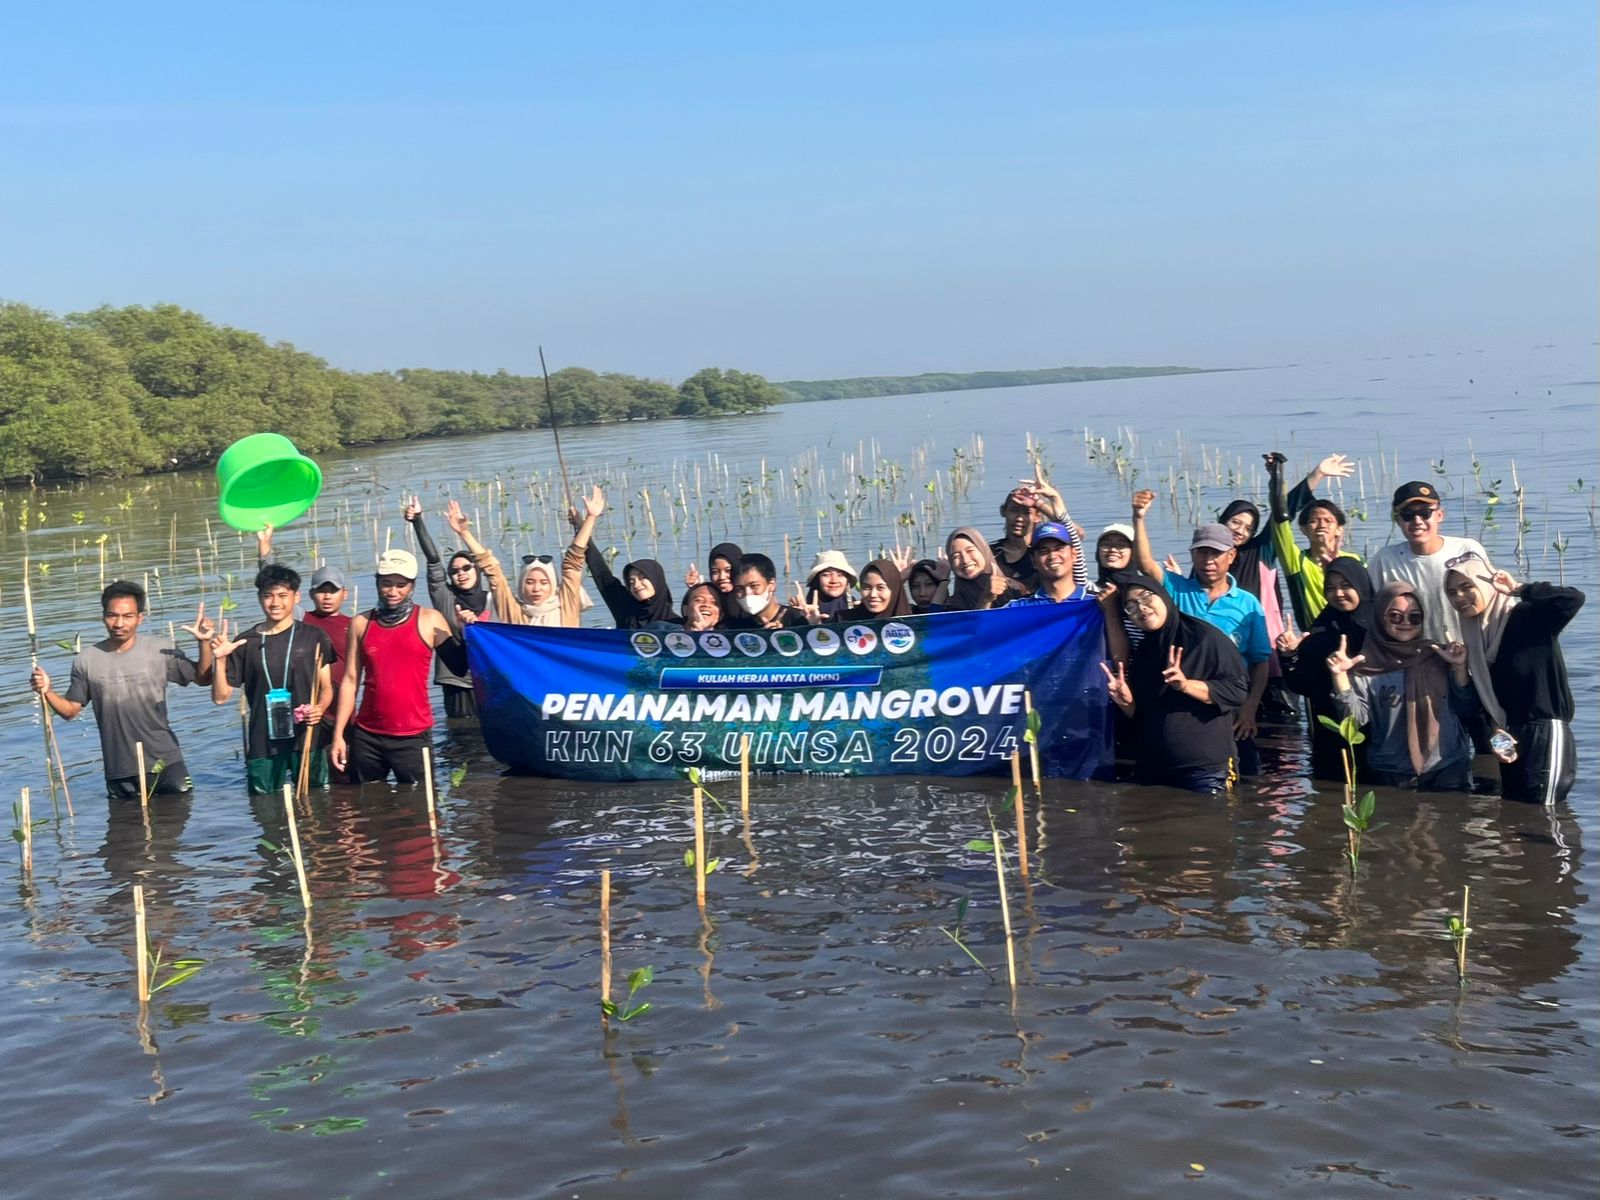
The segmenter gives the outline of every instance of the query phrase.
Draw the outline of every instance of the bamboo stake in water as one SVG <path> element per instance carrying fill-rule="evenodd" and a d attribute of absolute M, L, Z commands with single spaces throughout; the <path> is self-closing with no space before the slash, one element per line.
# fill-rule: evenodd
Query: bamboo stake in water
<path fill-rule="evenodd" d="M 147 809 L 149 800 L 148 778 L 146 772 L 146 763 L 143 744 L 140 740 L 135 746 L 140 800 L 142 809 Z"/>
<path fill-rule="evenodd" d="M 704 911 L 706 904 L 705 878 L 706 874 L 704 826 L 703 821 L 703 795 L 701 787 L 696 785 L 693 792 L 694 845 L 695 863 L 696 901 L 699 908 Z"/>
<path fill-rule="evenodd" d="M 997 875 L 998 892 L 1006 940 L 1006 951 L 1009 985 L 1014 996 L 1017 985 L 1013 935 L 1005 878 L 1000 838 L 991 819 L 992 845 Z"/>
<path fill-rule="evenodd" d="M 1037 737 L 1029 745 L 1031 775 L 1036 794 L 1042 799 L 1041 764 L 1039 747 Z M 1031 726 L 1031 715 L 1034 711 L 1031 698 L 1031 690 L 1025 690 L 1024 695 L 1026 713 Z"/>
<path fill-rule="evenodd" d="M 52 801 L 58 778 L 70 816 L 74 815 L 63 762 L 53 726 L 53 711 L 41 692 L 37 698 L 41 714 L 41 726 L 44 739 L 47 776 L 52 790 Z M 29 560 L 25 557 L 23 561 L 23 587 L 30 652 L 31 666 L 36 668 L 38 664 L 36 624 L 31 596 L 31 583 L 29 575 Z"/>
<path fill-rule="evenodd" d="M 135 923 L 137 982 L 138 999 L 141 1005 L 147 1004 L 150 996 L 149 985 L 149 971 L 146 915 L 143 886 L 136 884 L 133 888 L 133 896 Z"/>
<path fill-rule="evenodd" d="M 425 745 L 422 749 L 424 769 L 424 787 L 430 835 L 437 838 L 437 823 L 433 765 L 431 747 Z"/>
<path fill-rule="evenodd" d="M 611 873 L 609 868 L 604 868 L 601 873 L 600 912 L 601 962 L 601 998 L 603 1006 L 611 1001 L 612 961 L 610 921 L 611 895 Z M 606 1024 L 607 1020 L 604 1007 L 602 1007 L 602 1025 Z"/>
<path fill-rule="evenodd" d="M 27 786 L 20 789 L 19 810 L 19 820 L 21 836 L 21 849 L 22 869 L 25 874 L 31 874 L 33 862 L 32 847 L 33 840 L 30 790 Z"/>
<path fill-rule="evenodd" d="M 297 875 L 301 896 L 305 910 L 309 914 L 312 904 L 301 848 L 294 805 L 293 786 L 285 782 L 282 792 L 290 838 L 290 848 Z"/>
<path fill-rule="evenodd" d="M 1457 962 L 1458 968 L 1458 979 L 1464 982 L 1466 978 L 1466 963 L 1467 941 L 1470 931 L 1468 927 L 1468 917 L 1470 885 L 1463 885 L 1463 891 L 1461 917 L 1462 932 L 1458 944 Z"/>
<path fill-rule="evenodd" d="M 741 735 L 740 750 L 741 789 L 740 794 L 742 815 L 748 822 L 750 793 L 749 760 L 750 737 L 748 733 Z"/>
<path fill-rule="evenodd" d="M 1012 785 L 1014 796 L 1014 809 L 1018 841 L 1019 861 L 1019 873 L 1025 877 L 1030 874 L 1025 816 L 1025 800 L 1023 792 L 1019 751 L 1014 751 L 1011 757 L 1012 777 Z"/>

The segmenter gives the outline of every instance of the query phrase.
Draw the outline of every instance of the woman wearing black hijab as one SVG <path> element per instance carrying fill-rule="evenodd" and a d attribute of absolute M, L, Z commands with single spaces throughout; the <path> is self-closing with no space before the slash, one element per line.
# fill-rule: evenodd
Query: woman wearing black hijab
<path fill-rule="evenodd" d="M 622 581 L 616 578 L 602 553 L 591 543 L 586 549 L 586 560 L 591 575 L 619 629 L 651 629 L 681 626 L 682 618 L 675 610 L 663 567 L 655 559 L 641 559 L 625 564 Z"/>
<path fill-rule="evenodd" d="M 1161 582 L 1138 572 L 1119 572 L 1114 578 L 1125 611 L 1145 633 L 1125 670 L 1119 663 L 1116 674 L 1105 666 L 1111 698 L 1135 724 L 1138 741 L 1137 780 L 1143 784 L 1159 784 L 1202 793 L 1225 791 L 1231 782 L 1234 755 L 1233 714 L 1249 696 L 1249 677 L 1242 657 L 1230 638 L 1214 625 L 1180 612 Z"/>
<path fill-rule="evenodd" d="M 858 603 L 841 611 L 831 619 L 840 622 L 903 618 L 912 614 L 911 604 L 906 592 L 904 574 L 892 561 L 886 558 L 871 561 L 862 569 L 859 579 L 861 597 Z"/>
<path fill-rule="evenodd" d="M 933 559 L 921 559 L 912 565 L 907 576 L 907 589 L 910 594 L 912 615 L 921 615 L 943 611 L 943 606 L 937 602 L 948 581 L 949 573 L 948 563 Z"/>
<path fill-rule="evenodd" d="M 1352 556 L 1340 556 L 1326 566 L 1324 576 L 1325 607 L 1303 636 L 1285 632 L 1276 641 L 1285 682 L 1291 691 L 1307 698 L 1312 714 L 1311 777 L 1342 781 L 1345 777 L 1342 753 L 1347 746 L 1339 734 L 1323 726 L 1318 718 L 1325 715 L 1337 723 L 1344 715 L 1334 700 L 1334 685 L 1326 664 L 1329 656 L 1338 649 L 1343 638 L 1349 655 L 1360 654 L 1371 623 L 1374 588 L 1366 566 Z M 1358 776 L 1366 772 L 1365 744 L 1355 747 L 1355 763 Z"/>
<path fill-rule="evenodd" d="M 445 565 L 424 520 L 419 501 L 413 497 L 404 510 L 404 517 L 411 526 L 425 560 L 429 595 L 434 607 L 442 613 L 456 636 L 441 644 L 435 656 L 434 682 L 439 686 L 447 718 L 474 717 L 477 710 L 464 643 L 461 639 L 462 620 L 457 610 L 471 613 L 474 618 L 493 619 L 488 589 L 481 573 L 468 553 L 457 550 Z"/>
<path fill-rule="evenodd" d="M 712 547 L 707 558 L 708 577 L 702 578 L 697 567 L 691 565 L 685 576 L 686 583 L 690 588 L 706 582 L 715 590 L 721 606 L 724 621 L 740 618 L 744 615 L 734 591 L 733 578 L 736 566 L 743 556 L 742 547 L 730 542 L 723 542 Z"/>

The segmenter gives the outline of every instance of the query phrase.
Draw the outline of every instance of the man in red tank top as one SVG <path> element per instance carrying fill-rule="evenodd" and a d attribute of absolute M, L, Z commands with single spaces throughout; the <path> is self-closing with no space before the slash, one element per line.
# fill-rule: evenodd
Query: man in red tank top
<path fill-rule="evenodd" d="M 385 779 L 392 772 L 398 784 L 417 783 L 424 775 L 423 749 L 429 742 L 433 722 L 429 686 L 434 649 L 454 636 L 446 618 L 435 609 L 417 607 L 412 600 L 418 568 L 416 557 L 403 550 L 390 550 L 379 559 L 377 573 L 378 606 L 352 620 L 341 682 L 330 757 L 335 768 L 347 771 L 353 784 Z"/>

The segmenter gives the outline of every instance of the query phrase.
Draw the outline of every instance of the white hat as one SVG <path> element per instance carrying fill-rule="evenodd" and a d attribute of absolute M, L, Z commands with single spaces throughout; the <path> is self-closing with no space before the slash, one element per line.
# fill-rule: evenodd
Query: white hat
<path fill-rule="evenodd" d="M 843 552 L 836 550 L 826 550 L 818 553 L 807 575 L 807 585 L 811 584 L 823 570 L 835 570 L 847 575 L 853 584 L 857 581 L 857 573 L 849 563 Z"/>
<path fill-rule="evenodd" d="M 1135 531 L 1131 525 L 1123 523 L 1113 523 L 1106 526 L 1097 537 L 1097 542 L 1108 534 L 1115 533 L 1125 538 L 1131 545 L 1135 540 Z"/>
<path fill-rule="evenodd" d="M 418 572 L 418 564 L 415 556 L 405 550 L 391 549 L 382 554 L 378 560 L 376 573 L 380 576 L 387 575 L 397 575 L 414 582 Z"/>

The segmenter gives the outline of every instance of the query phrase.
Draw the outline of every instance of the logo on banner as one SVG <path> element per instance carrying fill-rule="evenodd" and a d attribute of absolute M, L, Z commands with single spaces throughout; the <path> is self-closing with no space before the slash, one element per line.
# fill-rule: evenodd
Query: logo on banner
<path fill-rule="evenodd" d="M 750 657 L 757 657 L 765 653 L 768 648 L 767 640 L 759 634 L 750 632 L 741 632 L 735 635 L 734 644 L 741 653 Z"/>
<path fill-rule="evenodd" d="M 844 640 L 846 645 L 853 654 L 860 655 L 865 655 L 876 647 L 878 640 L 877 634 L 870 628 L 859 625 L 852 625 L 845 631 Z"/>
<path fill-rule="evenodd" d="M 727 656 L 731 650 L 731 645 L 725 636 L 716 632 L 709 632 L 701 635 L 700 640 L 700 647 L 703 652 L 713 657 L 719 658 Z"/>
<path fill-rule="evenodd" d="M 901 654 L 911 649 L 915 641 L 915 634 L 909 625 L 896 621 L 885 624 L 882 628 L 881 636 L 884 647 L 892 654 Z"/>
<path fill-rule="evenodd" d="M 775 649 L 782 655 L 791 657 L 800 654 L 804 647 L 804 643 L 800 635 L 791 630 L 780 630 L 771 634 L 771 641 Z"/>
<path fill-rule="evenodd" d="M 816 654 L 825 657 L 835 654 L 840 649 L 841 641 L 837 633 L 826 627 L 817 627 L 810 630 L 806 636 L 806 640 Z"/>
<path fill-rule="evenodd" d="M 681 658 L 692 656 L 696 651 L 696 644 L 693 638 L 684 632 L 672 632 L 665 635 L 664 642 L 667 649 L 674 655 Z"/>
<path fill-rule="evenodd" d="M 658 656 L 662 648 L 660 639 L 653 633 L 642 631 L 633 634 L 630 640 L 634 650 L 643 657 L 650 658 Z"/>

